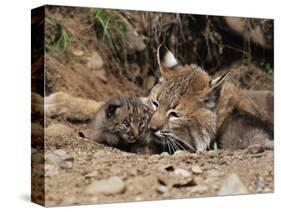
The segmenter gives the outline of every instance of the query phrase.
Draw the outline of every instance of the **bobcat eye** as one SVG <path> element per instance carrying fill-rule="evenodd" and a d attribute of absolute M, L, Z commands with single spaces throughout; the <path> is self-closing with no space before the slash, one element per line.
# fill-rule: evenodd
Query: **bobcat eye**
<path fill-rule="evenodd" d="M 169 110 L 167 113 L 168 117 L 172 117 L 177 118 L 179 117 L 178 113 L 174 110 Z"/>
<path fill-rule="evenodd" d="M 155 110 L 159 107 L 159 103 L 157 101 L 153 100 L 152 101 L 152 102 L 154 110 Z"/>

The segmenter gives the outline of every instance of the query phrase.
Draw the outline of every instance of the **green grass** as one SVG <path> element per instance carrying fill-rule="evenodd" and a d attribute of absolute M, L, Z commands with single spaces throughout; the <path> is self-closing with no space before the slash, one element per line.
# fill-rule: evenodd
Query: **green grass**
<path fill-rule="evenodd" d="M 91 10 L 97 24 L 100 26 L 102 35 L 102 40 L 109 45 L 112 51 L 115 56 L 117 55 L 117 45 L 116 47 L 117 40 L 123 39 L 125 33 L 127 29 L 126 23 L 125 23 L 116 16 L 109 11 L 105 9 L 98 9 L 96 8 Z"/>
<path fill-rule="evenodd" d="M 214 150 L 215 154 L 215 163 L 217 164 L 221 163 L 220 162 L 218 151 L 219 147 L 218 149 L 218 145 L 217 141 L 214 141 L 212 149 Z"/>
<path fill-rule="evenodd" d="M 272 73 L 273 75 L 273 67 L 271 63 L 267 62 L 266 63 L 263 59 L 258 65 L 267 73 L 271 75 Z"/>
<path fill-rule="evenodd" d="M 68 50 L 71 44 L 71 40 L 70 35 L 66 28 L 61 24 L 57 24 L 58 30 L 58 35 L 54 41 L 50 43 L 46 43 L 45 46 L 46 51 L 50 52 L 59 51 L 63 51 L 63 52 Z"/>

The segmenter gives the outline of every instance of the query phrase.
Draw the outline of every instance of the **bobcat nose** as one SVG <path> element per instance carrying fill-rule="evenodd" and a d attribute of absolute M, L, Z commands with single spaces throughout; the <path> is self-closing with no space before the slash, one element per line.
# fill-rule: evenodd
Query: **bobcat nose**
<path fill-rule="evenodd" d="M 156 132 L 161 129 L 161 126 L 158 126 L 150 124 L 149 123 L 148 127 L 151 131 L 155 133 Z"/>

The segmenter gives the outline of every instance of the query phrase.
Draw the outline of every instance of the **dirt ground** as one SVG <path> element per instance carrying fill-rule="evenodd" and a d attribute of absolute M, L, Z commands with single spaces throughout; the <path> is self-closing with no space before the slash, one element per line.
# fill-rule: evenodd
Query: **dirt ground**
<path fill-rule="evenodd" d="M 153 200 L 240 194 L 265 193 L 274 191 L 274 151 L 257 148 L 231 151 L 227 150 L 212 150 L 201 153 L 191 153 L 184 151 L 176 152 L 173 156 L 165 152 L 158 155 L 144 155 L 125 152 L 95 143 L 87 138 L 88 123 L 72 123 L 62 114 L 52 117 L 44 117 L 32 113 L 32 200 L 47 206 Z M 162 18 L 155 13 L 147 13 L 137 12 L 133 14 L 125 11 L 119 14 L 130 22 L 132 27 L 127 30 L 124 46 L 118 37 L 114 40 L 118 44 L 116 48 L 125 54 L 114 56 L 112 49 L 101 37 L 98 32 L 99 26 L 92 10 L 85 8 L 65 8 L 51 7 L 46 9 L 46 24 L 45 39 L 52 41 L 56 39 L 51 37 L 59 32 L 63 36 L 67 31 L 69 38 L 65 36 L 64 44 L 70 39 L 71 43 L 66 50 L 55 50 L 55 43 L 50 42 L 50 49 L 43 56 L 34 49 L 32 68 L 32 92 L 45 96 L 58 92 L 63 92 L 73 96 L 98 101 L 104 101 L 113 96 L 133 94 L 137 96 L 146 96 L 157 81 L 158 75 L 155 52 L 160 40 L 157 36 L 161 30 L 166 34 L 171 47 L 179 50 L 178 55 L 182 61 L 187 63 L 201 61 L 201 59 L 193 60 L 190 55 L 195 55 L 192 51 L 195 47 L 201 50 L 207 49 L 199 43 L 206 43 L 201 33 L 206 26 L 200 23 L 207 23 L 204 17 L 188 16 L 188 20 L 182 19 L 190 27 L 199 25 L 198 32 L 186 29 L 185 39 L 194 38 L 189 43 L 196 46 L 190 47 L 188 43 L 179 40 L 172 45 L 175 35 L 180 34 L 181 30 L 174 26 L 174 16 L 170 14 Z M 261 58 L 254 58 L 252 62 L 245 64 L 244 53 L 247 49 L 238 50 L 244 55 L 226 51 L 221 55 L 208 58 L 214 63 L 207 62 L 199 64 L 210 68 L 210 73 L 216 76 L 227 71 L 232 72 L 231 81 L 242 89 L 253 90 L 273 90 L 273 68 L 269 64 L 265 72 L 256 62 Z M 142 40 L 137 37 L 131 40 L 129 34 L 135 33 L 135 29 L 145 42 L 144 50 L 139 51 L 143 46 Z M 263 57 L 273 50 L 253 51 L 263 47 L 256 47 L 252 52 L 257 52 Z M 215 39 L 214 49 L 220 49 L 215 45 L 220 41 Z M 217 19 L 211 17 L 211 23 L 216 23 Z M 231 37 L 225 40 L 238 41 Z M 211 30 L 219 30 L 211 25 Z M 184 49 L 191 52 L 179 52 Z M 192 19 L 199 21 L 200 25 Z M 224 36 L 235 33 L 230 32 Z M 223 62 L 215 61 L 216 58 Z M 131 45 L 138 43 L 138 46 Z"/>
<path fill-rule="evenodd" d="M 43 160 L 40 150 L 33 149 L 33 175 L 35 178 L 41 165 L 45 164 L 45 205 L 48 206 L 78 204 L 86 204 L 131 201 L 160 200 L 166 199 L 213 196 L 220 195 L 265 193 L 274 191 L 274 176 L 273 151 L 263 151 L 258 153 L 247 150 L 228 151 L 222 150 L 205 152 L 198 154 L 181 151 L 177 152 L 173 155 L 170 155 L 165 152 L 159 155 L 144 155 L 125 152 L 112 148 L 103 146 L 90 141 L 88 139 L 80 137 L 78 132 L 79 128 L 74 129 L 76 130 L 71 130 L 69 135 L 58 135 L 45 137 L 45 157 Z M 43 198 L 39 196 L 36 198 Z"/>

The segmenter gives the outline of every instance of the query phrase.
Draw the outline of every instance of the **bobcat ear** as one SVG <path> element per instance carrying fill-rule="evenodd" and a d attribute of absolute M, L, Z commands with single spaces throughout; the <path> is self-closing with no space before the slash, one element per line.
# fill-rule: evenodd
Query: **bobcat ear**
<path fill-rule="evenodd" d="M 111 118 L 114 114 L 115 115 L 117 109 L 121 107 L 122 106 L 120 101 L 116 99 L 115 99 L 111 101 L 110 101 L 108 105 L 107 106 L 105 111 L 106 115 L 107 118 Z"/>
<path fill-rule="evenodd" d="M 207 94 L 207 98 L 204 101 L 205 105 L 210 109 L 213 109 L 215 107 L 220 96 L 223 85 L 229 73 L 229 71 L 221 76 L 214 79 L 210 81 L 209 82 L 209 87 L 210 87 Z"/>
<path fill-rule="evenodd" d="M 161 74 L 163 74 L 165 69 L 168 69 L 173 67 L 179 64 L 177 60 L 170 50 L 163 44 L 162 44 L 158 47 L 157 52 L 157 61 L 160 71 Z"/>

